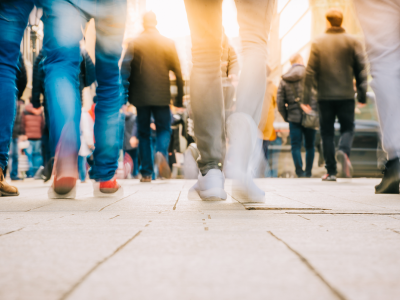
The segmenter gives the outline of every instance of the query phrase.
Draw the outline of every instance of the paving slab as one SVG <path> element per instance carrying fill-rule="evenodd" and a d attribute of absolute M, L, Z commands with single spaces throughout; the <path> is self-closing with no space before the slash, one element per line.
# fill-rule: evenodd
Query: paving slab
<path fill-rule="evenodd" d="M 18 183 L 21 197 L 0 197 L 0 299 L 213 299 L 400 299 L 400 195 L 376 195 L 372 192 L 377 179 L 340 180 L 336 183 L 328 183 L 313 179 L 257 179 L 257 183 L 266 193 L 265 204 L 243 203 L 232 194 L 232 181 L 227 180 L 226 187 L 229 196 L 226 201 L 204 201 L 188 196 L 188 191 L 195 181 L 191 180 L 157 181 L 143 185 L 136 180 L 123 180 L 124 196 L 117 198 L 93 198 L 91 183 L 78 184 L 76 200 L 51 200 L 47 198 L 48 183 L 30 180 Z"/>

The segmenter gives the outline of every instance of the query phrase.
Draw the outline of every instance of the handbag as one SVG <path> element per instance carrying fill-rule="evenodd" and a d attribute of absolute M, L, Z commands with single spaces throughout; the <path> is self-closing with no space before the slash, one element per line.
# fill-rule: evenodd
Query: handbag
<path fill-rule="evenodd" d="M 290 85 L 295 97 L 295 101 L 299 106 L 302 112 L 302 118 L 301 125 L 306 128 L 314 129 L 318 129 L 319 127 L 319 116 L 317 112 L 313 110 L 309 113 L 304 112 L 300 105 L 301 103 L 301 98 L 298 96 L 296 88 L 295 89 L 294 84 L 290 84 Z"/>

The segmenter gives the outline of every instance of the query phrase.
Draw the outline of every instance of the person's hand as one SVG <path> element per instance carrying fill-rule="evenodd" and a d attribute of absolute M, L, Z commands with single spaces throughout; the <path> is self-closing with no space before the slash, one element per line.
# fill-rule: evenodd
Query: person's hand
<path fill-rule="evenodd" d="M 95 145 L 88 145 L 88 148 L 93 151 L 95 147 L 93 146 Z"/>
<path fill-rule="evenodd" d="M 238 76 L 235 74 L 230 74 L 228 77 L 230 80 L 232 84 L 232 85 L 236 87 L 238 83 L 239 79 L 238 81 Z"/>
<path fill-rule="evenodd" d="M 139 142 L 137 138 L 134 136 L 131 137 L 129 143 L 130 141 L 130 146 L 133 148 L 137 148 Z"/>
<path fill-rule="evenodd" d="M 358 102 L 357 105 L 357 107 L 361 109 L 362 108 L 364 108 L 367 104 L 366 103 L 362 103 Z"/>
<path fill-rule="evenodd" d="M 300 104 L 300 105 L 302 109 L 306 114 L 310 114 L 312 111 L 312 109 L 310 105 Z"/>
<path fill-rule="evenodd" d="M 20 135 L 19 137 L 19 141 L 26 141 L 28 139 L 26 135 Z"/>
<path fill-rule="evenodd" d="M 175 107 L 174 105 L 173 109 L 174 108 L 175 113 L 182 114 L 184 113 L 186 109 L 183 107 Z"/>
<path fill-rule="evenodd" d="M 155 123 L 151 123 L 150 126 L 151 129 L 155 131 L 156 130 L 156 126 Z"/>

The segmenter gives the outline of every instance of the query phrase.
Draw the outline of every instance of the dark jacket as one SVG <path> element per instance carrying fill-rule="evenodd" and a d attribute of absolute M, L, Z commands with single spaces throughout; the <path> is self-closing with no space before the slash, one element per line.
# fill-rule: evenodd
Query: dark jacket
<path fill-rule="evenodd" d="M 327 30 L 326 33 L 316 39 L 311 46 L 311 50 L 306 72 L 304 95 L 304 103 L 308 103 L 312 93 L 312 87 L 317 90 L 319 101 L 326 100 L 341 100 L 354 99 L 355 92 L 353 86 L 353 77 L 356 81 L 358 100 L 361 104 L 366 102 L 367 78 L 365 63 L 365 54 L 361 42 L 351 35 L 346 33 L 344 29 L 340 27 L 334 27 Z"/>
<path fill-rule="evenodd" d="M 45 105 L 46 100 L 44 96 L 44 81 L 45 77 L 43 65 L 44 65 L 45 54 L 42 49 L 37 57 L 34 63 L 33 67 L 32 90 L 32 97 L 31 102 L 34 108 L 38 108 Z M 85 49 L 81 49 L 82 60 L 80 65 L 79 82 L 79 88 L 81 97 L 82 99 L 82 92 L 83 88 L 89 86 L 96 80 L 95 67 L 91 58 L 88 53 Z M 40 95 L 43 94 L 43 103 L 40 102 Z"/>
<path fill-rule="evenodd" d="M 306 73 L 306 69 L 304 65 L 296 64 L 291 67 L 288 72 L 284 74 L 278 88 L 277 97 L 277 104 L 278 110 L 281 115 L 286 122 L 301 123 L 302 119 L 302 114 L 303 112 L 299 104 L 302 103 L 302 99 L 304 86 L 304 80 Z M 313 97 L 310 104 L 313 110 L 317 110 L 316 102 Z M 295 101 L 297 96 L 301 101 Z"/>
<path fill-rule="evenodd" d="M 180 64 L 175 45 L 173 41 L 163 36 L 154 28 L 148 28 L 129 44 L 124 59 L 123 72 L 128 77 L 125 86 L 127 90 L 127 100 L 136 107 L 149 106 L 169 106 L 171 101 L 169 71 L 174 72 L 176 79 L 176 83 L 178 90 L 178 94 L 174 102 L 174 106 L 182 107 L 183 89 L 183 83 Z"/>
<path fill-rule="evenodd" d="M 22 130 L 22 134 L 26 135 L 29 140 L 37 140 L 41 139 L 44 126 L 44 119 L 43 114 L 35 114 L 32 112 L 33 107 L 32 104 L 26 104 L 25 109 L 22 114 L 21 126 Z"/>
<path fill-rule="evenodd" d="M 20 99 L 22 96 L 26 87 L 27 83 L 27 75 L 26 68 L 25 66 L 23 57 L 21 53 L 20 52 L 18 60 L 17 77 L 16 86 L 18 91 L 17 98 L 18 99 Z"/>
<path fill-rule="evenodd" d="M 130 112 L 125 113 L 125 126 L 124 133 L 123 150 L 129 150 L 134 149 L 130 144 L 130 138 L 133 136 L 137 136 L 137 129 L 136 116 Z"/>

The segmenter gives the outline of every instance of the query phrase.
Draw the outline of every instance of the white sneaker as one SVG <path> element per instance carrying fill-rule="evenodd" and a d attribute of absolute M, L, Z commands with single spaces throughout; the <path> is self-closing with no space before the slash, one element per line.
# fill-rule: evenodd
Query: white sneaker
<path fill-rule="evenodd" d="M 265 202 L 265 192 L 258 188 L 253 180 L 254 174 L 260 161 L 262 146 L 260 140 L 261 136 L 257 126 L 254 121 L 249 115 L 242 113 L 234 113 L 229 117 L 227 125 L 227 130 L 230 147 L 226 156 L 225 167 L 224 171 L 228 178 L 233 178 L 235 182 L 232 192 L 235 199 L 241 202 Z"/>
<path fill-rule="evenodd" d="M 225 179 L 223 173 L 218 169 L 213 169 L 208 171 L 208 173 L 204 176 L 199 172 L 197 183 L 189 190 L 189 199 L 194 192 L 199 195 L 202 200 L 209 201 L 218 201 L 227 199 L 227 195 L 224 189 L 224 185 Z"/>

